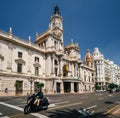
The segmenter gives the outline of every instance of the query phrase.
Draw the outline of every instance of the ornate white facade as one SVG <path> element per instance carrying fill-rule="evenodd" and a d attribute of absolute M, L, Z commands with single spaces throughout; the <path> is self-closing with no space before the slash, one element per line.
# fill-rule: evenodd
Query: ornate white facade
<path fill-rule="evenodd" d="M 101 87 L 101 89 L 107 89 L 107 87 L 109 83 L 113 83 L 119 85 L 120 85 L 120 75 L 119 70 L 120 72 L 120 67 L 116 64 L 114 64 L 114 62 L 107 59 L 107 60 L 105 59 L 103 53 L 102 55 L 98 48 L 95 48 L 93 53 L 95 68 L 95 73 L 96 85 Z"/>
<path fill-rule="evenodd" d="M 80 51 L 78 44 L 75 44 L 72 42 L 68 45 L 64 47 L 63 30 L 63 20 L 61 14 L 60 16 L 59 8 L 56 6 L 54 9 L 54 13 L 52 14 L 48 28 L 45 32 L 40 35 L 36 34 L 36 39 L 34 45 L 31 41 L 30 36 L 28 40 L 28 41 L 23 40 L 13 35 L 12 31 L 12 27 L 8 33 L 1 31 L 0 32 L 0 95 L 5 95 L 26 94 L 32 92 L 38 92 L 37 83 L 41 82 L 45 85 L 43 89 L 43 92 L 47 94 L 60 93 L 64 93 L 69 92 L 74 93 L 93 92 L 94 90 L 94 86 L 95 82 L 94 77 L 94 67 L 90 66 L 91 65 L 82 64 L 81 58 Z M 5 91 L 6 89 L 7 87 L 7 92 Z"/>

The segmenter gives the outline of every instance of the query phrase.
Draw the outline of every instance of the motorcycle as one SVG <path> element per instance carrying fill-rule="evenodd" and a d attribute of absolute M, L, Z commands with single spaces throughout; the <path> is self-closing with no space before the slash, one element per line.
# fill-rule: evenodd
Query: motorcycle
<path fill-rule="evenodd" d="M 40 100 L 40 104 L 38 105 L 34 104 L 34 103 L 37 98 L 38 97 L 34 94 L 30 96 L 30 98 L 29 96 L 27 100 L 27 104 L 24 108 L 24 114 L 29 114 L 31 112 L 40 111 L 45 110 L 49 109 L 48 108 L 49 103 L 47 98 L 46 97 L 42 97 L 44 98 Z"/>

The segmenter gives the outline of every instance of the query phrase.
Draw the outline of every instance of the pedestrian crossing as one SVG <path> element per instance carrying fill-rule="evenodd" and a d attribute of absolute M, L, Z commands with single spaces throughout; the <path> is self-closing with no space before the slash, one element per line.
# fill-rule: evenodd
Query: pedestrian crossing
<path fill-rule="evenodd" d="M 8 116 L 4 116 L 4 114 L 0 112 L 0 118 L 10 118 Z"/>

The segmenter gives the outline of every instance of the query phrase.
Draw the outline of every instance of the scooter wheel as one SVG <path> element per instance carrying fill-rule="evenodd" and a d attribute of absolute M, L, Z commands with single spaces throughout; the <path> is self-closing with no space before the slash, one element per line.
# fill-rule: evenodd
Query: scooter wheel
<path fill-rule="evenodd" d="M 24 109 L 24 114 L 29 114 L 31 111 L 31 106 L 27 105 L 26 105 Z"/>

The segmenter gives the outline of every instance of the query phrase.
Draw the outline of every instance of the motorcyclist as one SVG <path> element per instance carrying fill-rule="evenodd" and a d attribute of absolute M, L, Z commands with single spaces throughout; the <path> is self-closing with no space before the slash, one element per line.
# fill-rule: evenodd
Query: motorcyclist
<path fill-rule="evenodd" d="M 39 106 L 44 96 L 42 90 L 41 92 L 41 88 L 40 90 L 36 95 L 36 99 L 34 103 L 35 104 L 38 106 Z"/>

